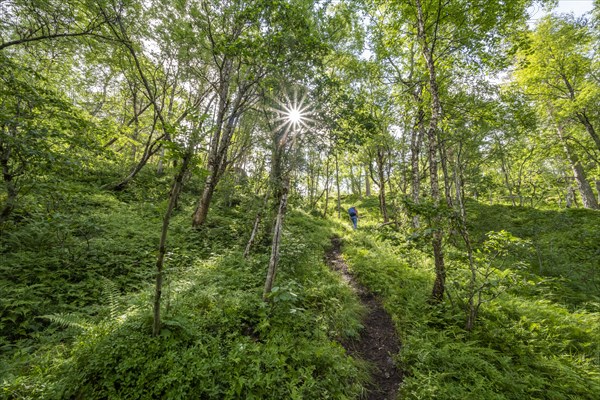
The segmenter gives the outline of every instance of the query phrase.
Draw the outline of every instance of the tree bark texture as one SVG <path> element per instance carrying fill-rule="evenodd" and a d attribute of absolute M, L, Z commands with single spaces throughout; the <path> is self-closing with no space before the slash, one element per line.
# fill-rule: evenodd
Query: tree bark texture
<path fill-rule="evenodd" d="M 562 126 L 557 123 L 557 132 L 563 146 L 565 153 L 570 164 L 581 196 L 584 207 L 590 209 L 598 209 L 598 203 L 591 186 L 586 177 L 585 172 L 576 154 L 572 150 L 569 145 L 564 134 Z"/>
<path fill-rule="evenodd" d="M 431 116 L 428 129 L 426 133 L 428 140 L 428 151 L 431 193 L 432 198 L 435 207 L 439 207 L 440 199 L 440 192 L 438 176 L 438 166 L 437 157 L 439 146 L 437 141 L 438 133 L 438 124 L 441 117 L 441 107 L 434 59 L 430 45 L 427 40 L 425 29 L 425 22 L 421 2 L 420 0 L 415 0 L 415 4 L 417 12 L 417 22 L 418 38 L 421 45 L 422 54 L 425 60 L 429 76 L 429 88 L 431 96 Z M 435 270 L 436 276 L 432 291 L 432 300 L 436 302 L 441 302 L 444 296 L 446 275 L 443 251 L 441 224 L 441 216 L 437 215 L 433 219 L 432 245 L 434 254 Z"/>

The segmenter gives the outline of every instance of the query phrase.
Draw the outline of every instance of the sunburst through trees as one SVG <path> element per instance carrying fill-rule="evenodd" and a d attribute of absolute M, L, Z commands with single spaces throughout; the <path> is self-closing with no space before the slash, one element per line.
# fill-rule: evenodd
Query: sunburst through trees
<path fill-rule="evenodd" d="M 299 98 L 298 92 L 294 91 L 292 98 L 286 92 L 284 95 L 284 100 L 278 102 L 278 108 L 270 108 L 276 115 L 275 122 L 279 124 L 275 129 L 276 133 L 282 131 L 280 142 L 280 146 L 286 144 L 290 137 L 294 139 L 299 136 L 304 128 L 308 128 L 308 123 L 315 121 L 308 116 L 312 113 L 309 105 L 305 104 L 306 94 Z"/>

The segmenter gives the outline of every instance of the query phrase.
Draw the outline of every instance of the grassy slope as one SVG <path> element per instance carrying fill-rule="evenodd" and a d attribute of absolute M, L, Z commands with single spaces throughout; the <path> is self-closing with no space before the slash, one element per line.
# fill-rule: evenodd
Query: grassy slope
<path fill-rule="evenodd" d="M 152 270 L 169 178 L 158 183 L 150 175 L 127 192 L 116 195 L 89 186 L 89 182 L 66 182 L 63 191 L 33 193 L 26 199 L 29 210 L 15 228 L 3 234 L 2 291 L 0 397 L 22 399 L 79 397 L 84 399 L 125 398 L 211 399 L 354 398 L 361 392 L 365 376 L 364 367 L 348 357 L 335 339 L 358 334 L 361 307 L 346 286 L 323 264 L 323 253 L 332 233 L 330 227 L 300 211 L 291 211 L 286 221 L 279 272 L 270 306 L 260 300 L 269 254 L 268 237 L 247 261 L 240 255 L 252 224 L 252 198 L 238 198 L 232 208 L 217 196 L 206 227 L 200 232 L 191 231 L 189 217 L 197 193 L 187 192 L 172 223 L 164 300 L 164 330 L 159 338 L 150 338 L 152 281 Z M 53 195 L 62 197 L 50 206 L 43 206 Z M 47 314 L 56 315 L 50 320 L 38 316 Z"/>
<path fill-rule="evenodd" d="M 407 234 L 380 231 L 375 224 L 378 215 L 372 198 L 358 205 L 364 215 L 359 232 L 347 234 L 345 252 L 353 270 L 362 282 L 380 294 L 396 323 L 404 345 L 399 361 L 407 373 L 400 398 L 420 399 L 600 399 L 600 321 L 598 313 L 598 269 L 600 264 L 599 213 L 585 210 L 546 211 L 498 206 L 470 205 L 471 231 L 475 241 L 481 243 L 487 231 L 505 229 L 515 235 L 532 241 L 533 247 L 525 259 L 531 267 L 519 273 L 519 282 L 496 300 L 484 305 L 474 332 L 470 335 L 463 329 L 465 317 L 461 310 L 448 304 L 433 307 L 426 305 L 433 281 L 433 267 L 427 246 L 406 240 Z M 456 249 L 447 245 L 448 283 L 457 298 L 461 293 L 452 287 L 454 278 L 464 272 L 464 265 Z M 509 254 L 508 265 L 518 260 Z"/>
<path fill-rule="evenodd" d="M 598 214 L 579 210 L 555 211 L 470 204 L 473 241 L 480 243 L 487 231 L 503 229 L 534 243 L 526 259 L 531 268 L 520 272 L 526 284 L 515 287 L 494 302 L 484 306 L 475 331 L 470 335 L 463 330 L 464 314 L 452 306 L 428 307 L 426 301 L 431 289 L 433 269 L 426 244 L 406 240 L 407 234 L 376 229 L 378 214 L 374 197 L 357 204 L 362 216 L 359 231 L 318 220 L 300 211 L 290 212 L 285 231 L 281 265 L 271 306 L 259 301 L 268 257 L 268 240 L 263 240 L 248 261 L 240 256 L 251 225 L 253 198 L 237 198 L 233 207 L 218 195 L 206 228 L 197 233 L 189 228 L 189 217 L 197 192 L 186 193 L 172 224 L 165 296 L 165 329 L 160 339 L 149 338 L 152 268 L 169 179 L 158 181 L 149 174 L 126 192 L 116 195 L 99 190 L 88 182 L 61 182 L 61 190 L 41 188 L 26 198 L 27 213 L 20 213 L 17 228 L 2 234 L 2 266 L 0 331 L 2 398 L 58 398 L 74 395 L 86 398 L 355 398 L 360 393 L 365 369 L 350 359 L 333 339 L 358 334 L 360 307 L 357 300 L 322 263 L 322 254 L 332 233 L 345 234 L 345 252 L 357 277 L 382 296 L 397 325 L 404 345 L 399 361 L 407 372 L 401 395 L 405 398 L 482 399 L 590 399 L 600 397 L 598 342 L 597 285 L 599 259 Z M 460 251 L 448 246 L 449 282 L 462 271 Z M 53 322 L 38 316 L 64 313 Z"/>

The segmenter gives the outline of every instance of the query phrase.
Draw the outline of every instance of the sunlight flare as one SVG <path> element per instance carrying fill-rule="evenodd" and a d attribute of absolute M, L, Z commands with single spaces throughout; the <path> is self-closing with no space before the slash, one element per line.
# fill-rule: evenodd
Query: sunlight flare
<path fill-rule="evenodd" d="M 287 143 L 290 138 L 294 139 L 301 134 L 303 129 L 308 127 L 308 123 L 315 122 L 309 117 L 311 111 L 308 105 L 305 105 L 306 95 L 299 98 L 297 93 L 295 90 L 294 95 L 291 97 L 284 93 L 284 99 L 278 102 L 278 107 L 269 109 L 277 115 L 274 120 L 278 124 L 275 129 L 277 132 L 283 130 L 280 140 L 282 144 Z"/>

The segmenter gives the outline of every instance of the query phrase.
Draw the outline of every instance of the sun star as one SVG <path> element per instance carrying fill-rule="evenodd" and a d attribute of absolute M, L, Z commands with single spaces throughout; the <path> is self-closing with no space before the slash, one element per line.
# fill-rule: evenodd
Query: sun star
<path fill-rule="evenodd" d="M 292 98 L 284 93 L 282 100 L 277 102 L 278 107 L 269 108 L 275 115 L 274 121 L 278 123 L 274 131 L 281 131 L 281 137 L 280 142 L 283 143 L 287 142 L 290 137 L 294 138 L 302 134 L 303 129 L 308 128 L 308 124 L 313 121 L 310 117 L 311 113 L 309 105 L 304 104 L 306 95 L 299 98 L 297 93 L 295 90 Z"/>
<path fill-rule="evenodd" d="M 289 120 L 292 124 L 297 124 L 301 122 L 303 117 L 303 116 L 299 109 L 291 108 L 287 114 L 288 121 Z"/>

